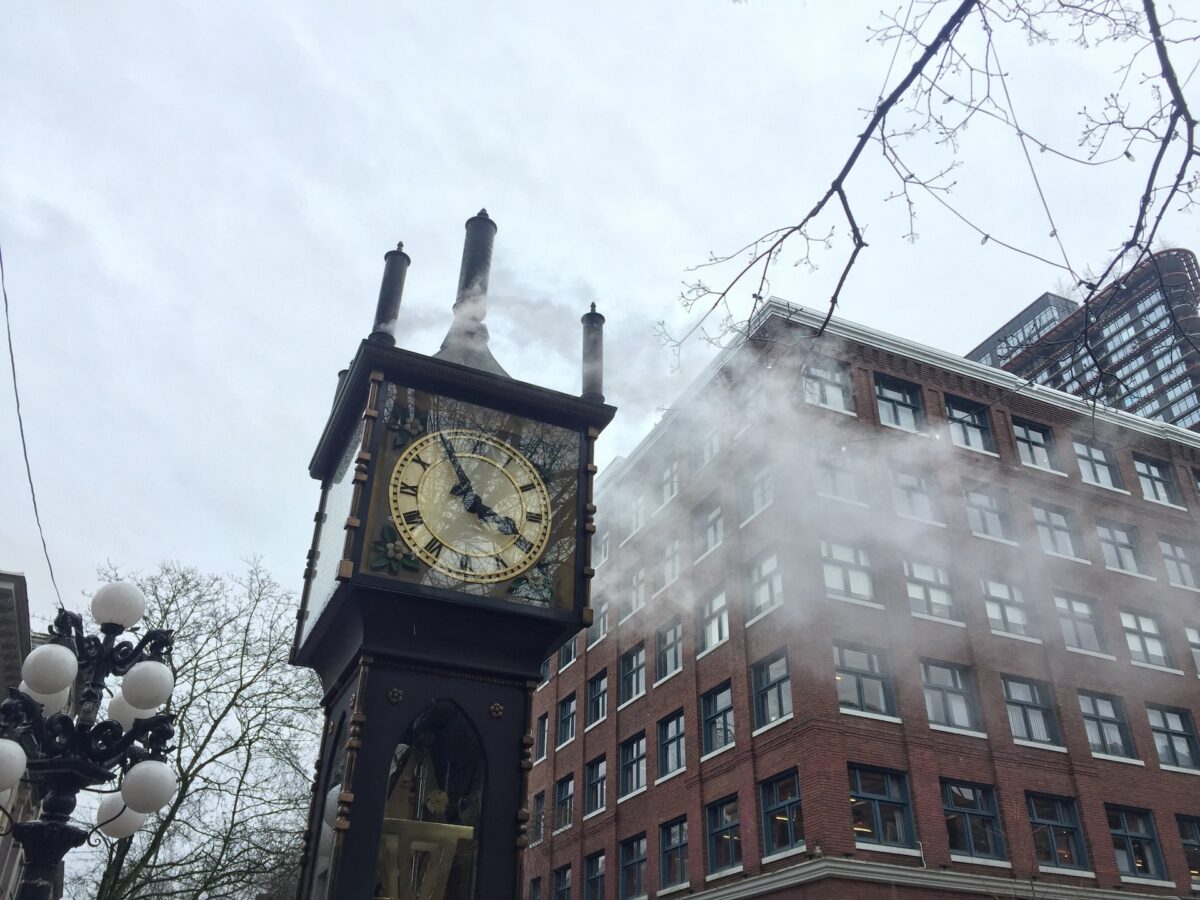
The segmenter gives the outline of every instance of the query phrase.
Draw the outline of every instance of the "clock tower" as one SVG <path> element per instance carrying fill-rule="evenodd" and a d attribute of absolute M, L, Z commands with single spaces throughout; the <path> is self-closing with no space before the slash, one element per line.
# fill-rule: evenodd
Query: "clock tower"
<path fill-rule="evenodd" d="M 530 701 L 542 660 L 592 619 L 588 601 L 594 441 L 616 412 L 602 397 L 602 318 L 594 309 L 583 316 L 583 393 L 577 397 L 511 379 L 491 354 L 484 317 L 495 224 L 483 210 L 469 220 L 452 326 L 433 358 L 395 347 L 395 330 L 409 259 L 401 246 L 387 254 L 375 326 L 339 379 L 333 406 L 309 468 L 321 491 L 291 661 L 315 669 L 322 679 L 325 725 L 305 845 L 299 900 L 366 898 L 397 900 L 479 900 L 520 895 L 519 853 L 526 843 L 525 778 L 531 764 Z"/>

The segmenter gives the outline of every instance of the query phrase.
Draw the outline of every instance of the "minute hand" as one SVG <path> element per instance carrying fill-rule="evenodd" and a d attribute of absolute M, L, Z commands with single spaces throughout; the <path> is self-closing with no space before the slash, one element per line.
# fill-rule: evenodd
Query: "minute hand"
<path fill-rule="evenodd" d="M 462 467 L 451 444 L 443 433 L 439 433 L 440 439 L 458 479 L 457 484 L 451 489 L 451 493 L 460 496 L 474 493 L 472 484 Z"/>

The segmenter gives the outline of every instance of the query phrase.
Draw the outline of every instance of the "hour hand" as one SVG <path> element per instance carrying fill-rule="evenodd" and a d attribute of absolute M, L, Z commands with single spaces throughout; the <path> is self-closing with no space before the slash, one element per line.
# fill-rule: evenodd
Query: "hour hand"
<path fill-rule="evenodd" d="M 518 530 L 515 521 L 510 517 L 500 515 L 490 508 L 481 504 L 477 511 L 480 520 L 494 524 L 501 533 L 507 535 L 517 534 Z"/>
<path fill-rule="evenodd" d="M 439 433 L 440 439 L 458 479 L 456 484 L 451 489 L 451 493 L 457 496 L 462 496 L 466 494 L 473 494 L 472 485 L 461 465 L 454 450 L 452 445 L 443 433 Z"/>

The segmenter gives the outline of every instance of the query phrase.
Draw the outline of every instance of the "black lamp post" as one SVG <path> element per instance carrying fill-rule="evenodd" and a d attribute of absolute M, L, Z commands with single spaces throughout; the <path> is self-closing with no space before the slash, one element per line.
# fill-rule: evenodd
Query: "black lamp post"
<path fill-rule="evenodd" d="M 23 683 L 0 704 L 0 790 L 16 786 L 22 776 L 42 792 L 40 816 L 34 821 L 13 822 L 6 809 L 11 834 L 24 850 L 24 867 L 17 900 L 52 900 L 59 867 L 66 853 L 87 841 L 96 830 L 113 837 L 127 837 L 153 812 L 169 801 L 176 788 L 175 774 L 163 759 L 174 735 L 173 716 L 154 711 L 170 697 L 174 679 L 167 664 L 172 645 L 172 631 L 149 629 L 136 643 L 117 639 L 141 617 L 146 601 L 135 585 L 117 582 L 102 587 L 93 599 L 92 611 L 100 625 L 100 635 L 85 634 L 81 615 L 61 609 L 50 629 L 51 640 L 30 653 L 22 666 Z M 101 803 L 97 826 L 88 829 L 70 821 L 79 791 L 112 781 L 119 772 L 125 774 L 119 792 L 109 793 Z M 99 718 L 107 677 L 124 676 L 123 688 L 109 702 L 105 721 Z M 75 708 L 61 712 L 73 683 L 79 688 Z"/>

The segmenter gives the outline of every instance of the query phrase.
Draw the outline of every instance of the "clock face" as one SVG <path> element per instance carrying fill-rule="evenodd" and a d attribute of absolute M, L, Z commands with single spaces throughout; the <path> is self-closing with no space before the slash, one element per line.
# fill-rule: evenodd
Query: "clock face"
<path fill-rule="evenodd" d="M 445 429 L 428 433 L 409 443 L 393 467 L 389 485 L 389 501 L 394 527 L 415 556 L 431 568 L 469 583 L 486 584 L 509 580 L 527 571 L 544 553 L 550 538 L 551 504 L 547 486 L 533 463 L 515 447 L 485 432 L 472 429 Z"/>

